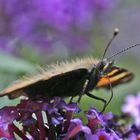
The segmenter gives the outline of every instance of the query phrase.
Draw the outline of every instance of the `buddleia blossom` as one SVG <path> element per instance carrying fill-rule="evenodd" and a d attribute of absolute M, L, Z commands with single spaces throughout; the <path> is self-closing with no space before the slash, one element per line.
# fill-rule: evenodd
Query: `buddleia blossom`
<path fill-rule="evenodd" d="M 32 101 L 30 100 L 22 100 L 21 103 L 14 107 L 5 107 L 0 110 L 0 136 L 4 138 L 4 137 L 10 140 L 14 139 L 16 134 L 22 139 L 28 140 L 29 139 L 35 139 L 46 140 L 44 139 L 61 140 L 59 139 L 66 140 L 72 139 L 76 140 L 81 139 L 93 140 L 94 138 L 98 140 L 104 139 L 105 140 L 119 140 L 119 138 L 115 132 L 111 129 L 107 129 L 107 121 L 111 119 L 113 117 L 111 113 L 103 114 L 105 115 L 100 115 L 98 111 L 96 109 L 92 108 L 85 112 L 83 112 L 83 117 L 87 119 L 87 123 L 85 125 L 82 120 L 82 119 L 76 117 L 75 115 L 79 113 L 80 111 L 82 112 L 83 111 L 79 109 L 75 103 L 67 104 L 62 100 L 61 99 L 56 97 L 56 98 L 49 100 Z M 22 127 L 22 129 L 18 127 L 14 122 L 18 122 Z M 42 112 L 44 112 L 45 116 L 44 118 Z"/>
<path fill-rule="evenodd" d="M 124 113 L 127 113 L 132 116 L 136 125 L 140 127 L 140 93 L 139 93 L 135 96 L 136 95 L 131 95 L 127 96 L 126 101 L 125 99 L 125 104 L 123 105 L 122 110 Z"/>
<path fill-rule="evenodd" d="M 66 0 L 68 1 L 62 0 L 26 0 L 22 1 L 18 0 L 1 0 L 0 3 L 0 48 L 6 51 L 13 52 L 15 51 L 15 47 L 27 46 L 31 46 L 35 48 L 39 48 L 40 50 L 44 50 L 45 48 L 50 49 L 56 46 L 67 46 L 71 48 L 76 47 L 81 47 L 87 46 L 89 39 L 87 34 L 93 27 L 95 20 L 100 19 L 105 13 L 111 9 L 114 5 L 112 0 Z M 83 35 L 84 32 L 87 35 Z"/>
<path fill-rule="evenodd" d="M 15 106 L 3 107 L 0 111 L 0 138 L 11 140 L 15 139 L 15 133 L 20 139 L 27 140 L 34 139 L 43 140 L 47 139 L 56 140 L 71 140 L 69 139 L 78 140 L 80 139 L 85 140 L 138 140 L 140 137 L 140 127 L 134 123 L 133 124 L 131 116 L 128 112 L 123 113 L 119 115 L 116 115 L 110 112 L 101 114 L 98 110 L 94 108 L 90 108 L 86 111 L 81 108 L 80 109 L 76 103 L 67 103 L 63 100 L 58 97 L 54 97 L 53 99 L 41 99 L 37 101 L 33 101 L 30 99 L 26 100 L 22 100 L 19 104 Z M 76 117 L 81 113 L 80 117 Z M 17 123 L 20 124 L 21 125 L 17 125 Z"/>

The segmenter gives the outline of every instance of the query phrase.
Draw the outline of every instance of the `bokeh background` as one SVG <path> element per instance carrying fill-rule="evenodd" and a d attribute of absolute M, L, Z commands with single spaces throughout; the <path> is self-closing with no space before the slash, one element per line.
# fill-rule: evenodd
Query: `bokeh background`
<path fill-rule="evenodd" d="M 109 56 L 125 48 L 135 44 L 140 43 L 140 1 L 138 0 L 91 0 L 25 0 L 23 1 L 19 0 L 0 0 L 0 91 L 6 87 L 25 75 L 36 74 L 39 67 L 45 67 L 49 64 L 73 59 L 90 56 L 100 59 L 102 56 L 107 43 L 112 36 L 113 30 L 116 27 L 120 29 L 120 33 L 116 38 L 108 51 L 107 56 Z M 140 89 L 140 46 L 124 53 L 115 59 L 116 61 L 115 65 L 123 67 L 130 70 L 135 74 L 135 78 L 132 82 L 125 85 L 122 85 L 113 89 L 114 93 L 114 97 L 107 109 L 107 111 L 111 111 L 115 113 L 119 112 L 124 99 L 127 94 L 136 94 Z M 96 105 L 100 110 L 103 104 L 84 96 L 81 104 L 84 109 L 90 105 Z M 2 97 L 0 100 L 0 107 L 8 105 L 14 105 L 18 103 L 20 99 L 10 100 L 6 97 Z M 108 91 L 102 89 L 97 91 L 93 91 L 94 94 L 107 99 L 111 96 Z"/>

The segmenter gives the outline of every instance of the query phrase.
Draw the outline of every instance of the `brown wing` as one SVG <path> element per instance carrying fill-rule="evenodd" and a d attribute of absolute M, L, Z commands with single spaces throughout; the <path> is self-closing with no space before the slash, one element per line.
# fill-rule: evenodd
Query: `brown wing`
<path fill-rule="evenodd" d="M 129 82 L 130 81 L 134 78 L 134 74 L 125 69 L 124 69 L 117 67 L 113 66 L 115 67 L 111 67 L 113 68 L 109 71 L 108 76 L 106 76 L 102 77 L 100 81 L 98 83 L 96 87 L 97 88 L 108 88 L 109 86 L 109 82 L 110 82 L 112 86 L 116 86 L 120 84 Z M 109 80 L 108 78 L 109 76 Z"/>
<path fill-rule="evenodd" d="M 0 92 L 0 97 L 8 95 L 15 93 L 17 93 L 17 90 L 19 95 L 23 95 L 23 93 L 22 89 L 39 81 L 43 79 L 42 78 L 41 76 L 36 77 L 38 76 L 34 77 L 32 77 L 26 78 L 22 80 L 18 80 L 10 86 L 4 90 Z"/>
<path fill-rule="evenodd" d="M 18 84 L 16 89 L 16 83 L 12 88 L 12 86 L 2 92 L 0 96 L 8 95 L 8 97 L 12 99 L 15 98 L 20 97 L 18 96 L 24 95 L 33 98 L 39 98 L 45 96 L 49 97 L 56 96 L 65 97 L 69 96 L 73 96 L 74 94 L 78 94 L 82 89 L 83 85 L 85 81 L 85 76 L 87 75 L 88 71 L 87 69 L 78 69 L 76 70 L 75 70 L 68 72 L 56 75 L 46 80 L 42 76 L 42 80 L 41 78 L 35 81 L 35 80 L 31 83 L 30 81 L 30 85 L 27 79 L 27 83 L 29 84 L 25 84 L 26 81 L 23 82 L 24 86 L 19 86 L 23 84 L 22 83 L 21 81 L 19 85 Z"/>
<path fill-rule="evenodd" d="M 77 58 L 76 60 L 73 60 L 69 62 L 65 61 L 67 62 L 63 62 L 56 64 L 49 65 L 48 64 L 47 69 L 46 69 L 41 72 L 41 74 L 34 76 L 28 77 L 25 79 L 16 81 L 16 82 L 4 90 L 0 92 L 0 97 L 3 96 L 7 95 L 11 95 L 15 93 L 16 93 L 17 97 L 21 95 L 25 95 L 27 94 L 23 93 L 23 91 L 22 89 L 31 85 L 35 85 L 33 84 L 40 82 L 38 81 L 43 81 L 47 80 L 46 81 L 53 77 L 58 76 L 56 75 L 61 75 L 63 73 L 68 73 L 74 70 L 83 69 L 88 69 L 94 64 L 96 64 L 100 61 L 96 59 L 93 58 L 93 57 L 90 57 L 81 59 Z"/>

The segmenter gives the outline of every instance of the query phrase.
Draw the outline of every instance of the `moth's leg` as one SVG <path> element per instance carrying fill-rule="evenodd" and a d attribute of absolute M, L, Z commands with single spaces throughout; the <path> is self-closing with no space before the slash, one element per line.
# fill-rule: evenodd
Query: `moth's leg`
<path fill-rule="evenodd" d="M 82 95 L 81 93 L 78 97 L 77 103 L 80 103 L 82 96 Z"/>
<path fill-rule="evenodd" d="M 103 102 L 104 104 L 103 108 L 100 113 L 100 114 L 104 112 L 106 108 L 107 101 L 106 100 L 96 96 L 88 92 L 87 91 L 86 95 L 92 98 Z"/>
<path fill-rule="evenodd" d="M 73 96 L 71 97 L 70 98 L 69 103 L 70 105 L 73 101 L 74 96 Z"/>
<path fill-rule="evenodd" d="M 78 97 L 78 98 L 76 102 L 77 103 L 79 104 L 81 100 L 82 96 L 82 95 L 81 93 Z M 72 96 L 69 101 L 69 104 L 73 102 L 73 100 L 74 96 Z"/>
<path fill-rule="evenodd" d="M 82 91 L 82 92 L 78 97 L 78 99 L 76 103 L 80 103 L 81 99 L 83 95 L 82 93 L 87 93 L 85 92 L 89 89 L 87 89 L 87 85 L 89 84 L 89 81 L 93 80 L 91 79 L 91 75 L 95 72 L 96 66 L 97 65 L 93 65 L 93 68 L 92 68 L 90 73 L 88 77 L 86 78 L 84 88 Z"/>

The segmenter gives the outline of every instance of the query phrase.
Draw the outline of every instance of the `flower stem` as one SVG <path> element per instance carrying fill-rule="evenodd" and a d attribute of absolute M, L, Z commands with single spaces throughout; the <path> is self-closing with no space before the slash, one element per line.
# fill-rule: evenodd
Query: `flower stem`
<path fill-rule="evenodd" d="M 17 128 L 14 124 L 10 124 L 8 127 L 11 132 L 16 133 L 20 138 L 21 136 L 22 140 L 30 140 L 24 135 L 26 134 L 22 133 L 22 131 Z"/>
<path fill-rule="evenodd" d="M 43 112 L 39 111 L 37 112 L 36 113 L 37 118 L 38 122 L 38 126 L 40 131 L 40 139 L 42 140 L 46 140 L 46 134 L 45 130 L 44 125 L 42 114 L 42 113 Z"/>

